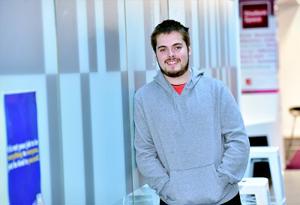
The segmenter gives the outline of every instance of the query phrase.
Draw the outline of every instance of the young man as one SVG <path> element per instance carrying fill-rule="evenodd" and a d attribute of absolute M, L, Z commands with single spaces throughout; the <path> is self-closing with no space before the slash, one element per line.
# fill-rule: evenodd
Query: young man
<path fill-rule="evenodd" d="M 191 52 L 188 29 L 175 20 L 166 20 L 156 26 L 151 37 L 151 43 L 157 59 L 160 70 L 154 80 L 137 91 L 135 98 L 134 112 L 136 161 L 139 171 L 146 181 L 159 195 L 161 199 L 161 204 L 176 205 L 204 205 L 226 204 L 237 205 L 241 203 L 238 192 L 238 183 L 243 176 L 248 161 L 249 149 L 249 142 L 244 127 L 242 118 L 236 102 L 227 88 L 219 81 L 206 76 L 202 73 L 189 69 L 189 56 Z"/>

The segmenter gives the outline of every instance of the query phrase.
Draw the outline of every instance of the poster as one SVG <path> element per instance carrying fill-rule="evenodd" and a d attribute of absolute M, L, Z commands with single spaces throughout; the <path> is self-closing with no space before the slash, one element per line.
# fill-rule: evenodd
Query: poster
<path fill-rule="evenodd" d="M 41 198 L 40 171 L 39 147 L 37 123 L 37 116 L 36 97 L 35 92 L 25 92 L 27 93 L 8 94 L 4 95 L 5 114 L 7 135 L 7 152 L 8 176 L 9 204 L 16 205 L 27 205 L 38 204 Z"/>
<path fill-rule="evenodd" d="M 276 27 L 277 29 L 276 20 L 274 14 L 274 0 L 240 0 L 240 50 L 242 86 L 242 94 L 261 93 L 278 93 L 278 58 L 276 34 Z"/>

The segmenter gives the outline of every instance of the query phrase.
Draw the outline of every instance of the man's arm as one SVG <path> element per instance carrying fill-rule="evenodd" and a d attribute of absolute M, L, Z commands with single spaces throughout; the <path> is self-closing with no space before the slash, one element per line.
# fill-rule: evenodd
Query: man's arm
<path fill-rule="evenodd" d="M 169 180 L 169 176 L 166 169 L 162 165 L 158 157 L 156 149 L 148 127 L 143 108 L 141 103 L 135 96 L 134 107 L 134 112 L 135 134 L 135 138 L 134 142 L 136 153 L 136 160 L 137 166 L 140 172 L 145 179 L 149 186 L 155 190 L 156 192 L 165 197 L 166 184 L 167 184 Z"/>
<path fill-rule="evenodd" d="M 236 183 L 241 180 L 244 175 L 247 166 L 250 146 L 248 137 L 246 133 L 242 117 L 238 107 L 235 100 L 229 90 L 224 86 L 221 91 L 220 104 L 221 127 L 222 133 L 222 137 L 224 137 L 224 153 L 223 158 L 218 170 L 222 174 L 224 174 L 228 177 L 229 183 Z"/>

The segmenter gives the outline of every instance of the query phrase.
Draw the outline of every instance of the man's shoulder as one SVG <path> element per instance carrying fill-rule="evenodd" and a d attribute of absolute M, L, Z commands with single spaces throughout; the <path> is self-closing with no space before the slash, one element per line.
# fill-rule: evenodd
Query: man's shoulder
<path fill-rule="evenodd" d="M 156 83 L 153 81 L 150 82 L 143 85 L 139 88 L 137 89 L 135 93 L 135 97 L 136 99 L 138 98 L 142 98 L 146 96 L 151 94 L 156 88 Z"/>
<path fill-rule="evenodd" d="M 223 81 L 212 76 L 207 74 L 204 74 L 202 78 L 204 82 L 204 84 L 216 87 L 221 88 L 225 86 L 226 87 Z"/>

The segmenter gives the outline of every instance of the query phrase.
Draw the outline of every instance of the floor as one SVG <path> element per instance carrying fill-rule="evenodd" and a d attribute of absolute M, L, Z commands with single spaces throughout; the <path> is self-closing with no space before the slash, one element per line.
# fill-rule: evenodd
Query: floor
<path fill-rule="evenodd" d="M 287 205 L 300 205 L 300 169 L 298 170 L 285 170 L 284 174 L 285 186 L 286 193 Z M 285 146 L 286 154 L 285 152 L 286 160 L 287 162 L 293 155 L 295 151 L 300 149 L 300 137 L 297 137 L 292 140 L 292 143 L 290 138 L 285 138 L 284 142 Z M 290 151 L 288 153 L 287 149 L 288 150 Z"/>
<path fill-rule="evenodd" d="M 287 203 L 285 204 L 290 205 L 300 205 L 300 170 L 286 170 L 284 173 L 285 186 Z"/>

